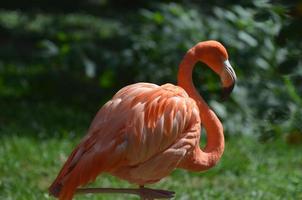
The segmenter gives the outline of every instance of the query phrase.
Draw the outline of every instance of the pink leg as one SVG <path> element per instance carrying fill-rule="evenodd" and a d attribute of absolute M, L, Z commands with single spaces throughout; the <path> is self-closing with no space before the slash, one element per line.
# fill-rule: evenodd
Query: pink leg
<path fill-rule="evenodd" d="M 161 190 L 146 188 L 144 186 L 140 186 L 140 187 L 136 189 L 116 188 L 81 188 L 77 189 L 76 193 L 80 194 L 93 193 L 119 193 L 132 194 L 139 195 L 141 198 L 141 200 L 145 200 L 164 199 L 169 199 L 173 197 L 174 197 L 175 192 L 163 190 Z"/>

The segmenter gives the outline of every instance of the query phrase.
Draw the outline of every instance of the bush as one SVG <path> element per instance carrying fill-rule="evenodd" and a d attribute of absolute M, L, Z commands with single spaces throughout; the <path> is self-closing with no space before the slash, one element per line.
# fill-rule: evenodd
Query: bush
<path fill-rule="evenodd" d="M 159 84 L 167 82 L 176 83 L 177 67 L 187 49 L 199 41 L 213 39 L 221 41 L 228 49 L 231 61 L 238 76 L 238 83 L 229 102 L 220 102 L 218 78 L 201 64 L 195 71 L 194 80 L 196 86 L 222 119 L 228 134 L 252 134 L 267 139 L 297 130 L 301 130 L 301 93 L 302 68 L 301 55 L 301 13 L 298 2 L 271 3 L 264 0 L 257 0 L 252 2 L 231 1 L 227 4 L 213 1 L 212 5 L 197 3 L 193 1 L 159 2 L 145 3 L 117 1 L 107 2 L 96 1 L 84 3 L 77 2 L 69 9 L 59 4 L 49 8 L 42 3 L 32 8 L 17 9 L 19 4 L 10 3 L 6 9 L 0 11 L 0 35 L 2 43 L 0 50 L 1 55 L 0 68 L 0 94 L 3 102 L 13 99 L 24 101 L 53 101 L 65 104 L 86 105 L 89 98 L 91 110 L 104 102 L 121 87 L 138 81 L 153 82 Z"/>

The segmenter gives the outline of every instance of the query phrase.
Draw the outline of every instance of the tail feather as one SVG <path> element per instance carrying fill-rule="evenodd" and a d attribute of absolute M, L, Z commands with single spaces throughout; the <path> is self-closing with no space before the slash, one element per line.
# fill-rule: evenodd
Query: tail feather
<path fill-rule="evenodd" d="M 95 159 L 96 163 L 100 163 L 97 165 L 92 165 L 86 162 L 87 160 L 83 160 L 85 159 L 79 161 L 79 162 L 70 173 L 60 179 L 50 187 L 49 192 L 54 196 L 60 199 L 61 200 L 71 200 L 73 196 L 76 191 L 77 187 L 84 185 L 93 180 L 103 171 L 104 171 L 103 163 L 101 159 Z"/>
<path fill-rule="evenodd" d="M 78 145 L 71 154 L 63 166 L 58 175 L 54 181 L 49 188 L 49 194 L 53 196 L 58 198 L 61 196 L 61 192 L 64 185 L 63 182 L 64 179 L 66 179 L 67 175 L 70 174 L 75 167 L 78 160 L 79 160 L 83 153 L 80 147 L 80 145 Z"/>
<path fill-rule="evenodd" d="M 53 183 L 49 188 L 49 193 L 53 196 L 58 198 L 61 200 L 71 200 L 78 186 L 87 184 L 89 182 L 95 179 L 101 172 L 105 171 L 105 164 L 108 157 L 108 154 L 95 155 L 87 154 L 84 156 L 80 156 L 75 164 L 71 164 L 74 163 L 73 157 L 77 154 L 77 148 L 71 155 L 70 157 L 64 165 L 59 174 Z"/>
<path fill-rule="evenodd" d="M 89 139 L 84 141 L 78 145 L 76 149 L 72 152 L 68 159 L 62 168 L 59 174 L 55 180 L 49 188 L 49 193 L 53 196 L 58 198 L 61 200 L 71 200 L 78 186 L 84 185 L 93 180 L 101 173 L 105 171 L 110 171 L 114 165 L 116 167 L 120 162 L 124 160 L 120 154 L 125 152 L 117 154 L 113 153 L 116 146 L 120 141 L 118 140 L 114 143 L 105 149 L 102 149 L 102 151 L 92 151 L 91 149 L 95 142 L 96 141 L 94 137 L 90 137 Z"/>
<path fill-rule="evenodd" d="M 58 183 L 57 184 L 53 184 L 49 189 L 49 194 L 53 196 L 58 198 L 62 189 L 62 184 Z"/>

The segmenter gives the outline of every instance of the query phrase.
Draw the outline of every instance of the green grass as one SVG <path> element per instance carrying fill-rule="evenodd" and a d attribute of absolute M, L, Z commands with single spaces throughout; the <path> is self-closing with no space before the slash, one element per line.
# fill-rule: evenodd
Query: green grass
<path fill-rule="evenodd" d="M 176 191 L 176 199 L 288 199 L 302 199 L 302 161 L 301 157 L 302 147 L 293 146 L 289 146 L 280 141 L 262 144 L 252 139 L 239 137 L 241 138 L 234 138 L 227 142 L 226 150 L 222 160 L 216 168 L 204 173 L 192 173 L 181 170 L 177 170 L 169 177 L 154 185 L 155 188 L 163 188 Z M 41 139 L 25 136 L 6 136 L 1 138 L 0 147 L 0 199 L 49 199 L 47 192 L 47 188 L 65 160 L 68 154 L 74 146 L 78 138 L 71 140 L 67 138 L 55 139 Z M 131 187 L 126 183 L 107 175 L 98 178 L 96 185 L 107 187 L 111 186 L 116 187 Z M 95 195 L 91 196 L 77 196 L 76 199 L 126 199 L 126 196 L 120 195 Z M 137 199 L 137 198 L 129 196 L 129 199 Z"/>
<path fill-rule="evenodd" d="M 0 134 L 0 199 L 7 200 L 16 200 L 53 199 L 47 195 L 47 188 L 53 180 L 70 152 L 83 135 L 93 114 L 84 112 L 79 109 L 65 106 L 36 104 L 29 105 L 25 104 L 14 104 L 16 107 L 0 105 L 2 112 L 1 121 Z M 215 168 L 203 173 L 196 173 L 179 170 L 174 171 L 172 175 L 153 185 L 151 187 L 176 191 L 176 199 L 184 200 L 197 199 L 247 199 L 265 199 L 269 200 L 276 199 L 293 200 L 302 199 L 302 146 L 289 145 L 280 139 L 265 143 L 259 143 L 255 138 L 232 136 L 227 140 L 225 152 L 221 161 Z M 92 185 L 102 187 L 135 187 L 109 175 L 103 175 Z M 77 195 L 75 199 L 97 199 L 101 200 L 114 199 L 138 199 L 136 196 L 114 195 Z"/>

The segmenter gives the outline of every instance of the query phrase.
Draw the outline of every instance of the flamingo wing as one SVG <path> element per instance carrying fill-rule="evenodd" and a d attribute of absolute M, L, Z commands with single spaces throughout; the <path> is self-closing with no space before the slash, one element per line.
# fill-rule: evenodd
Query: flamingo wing
<path fill-rule="evenodd" d="M 50 192 L 61 199 L 71 199 L 74 192 L 77 187 L 85 184 L 94 179 L 102 172 L 109 172 L 119 177 L 138 184 L 152 182 L 165 176 L 176 167 L 180 160 L 184 157 L 188 150 L 193 148 L 197 143 L 200 126 L 199 112 L 194 100 L 191 99 L 182 88 L 169 84 L 158 86 L 154 84 L 144 83 L 137 83 L 123 88 L 109 101 L 100 109 L 92 122 L 87 135 L 83 139 L 69 157 L 56 179 L 50 188 Z M 149 176 L 153 175 L 154 166 L 159 166 L 163 161 L 162 166 L 167 165 L 165 172 L 159 174 L 156 180 L 150 180 L 146 172 L 149 168 Z M 193 126 L 196 130 L 193 135 L 189 136 L 191 140 L 183 140 L 187 138 L 186 134 Z M 186 150 L 179 154 L 178 149 L 182 147 Z M 130 173 L 132 169 L 137 174 Z"/>

